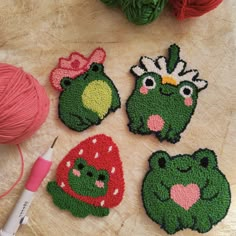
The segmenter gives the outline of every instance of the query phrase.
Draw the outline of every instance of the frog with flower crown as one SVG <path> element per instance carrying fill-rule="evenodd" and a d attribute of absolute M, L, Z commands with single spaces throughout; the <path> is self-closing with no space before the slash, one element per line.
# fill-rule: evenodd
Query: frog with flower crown
<path fill-rule="evenodd" d="M 199 72 L 196 70 L 186 70 L 187 63 L 184 60 L 180 59 L 180 48 L 175 43 L 169 47 L 169 57 L 160 56 L 155 60 L 145 56 L 140 58 L 140 66 L 136 65 L 131 68 L 131 73 L 133 73 L 136 78 L 136 83 L 134 91 L 128 99 L 126 106 L 127 113 L 130 121 L 128 125 L 131 132 L 144 135 L 154 133 L 160 141 L 166 140 L 172 143 L 178 142 L 181 138 L 180 134 L 185 130 L 193 115 L 197 104 L 198 97 L 198 93 L 207 87 L 207 81 L 199 79 Z"/>

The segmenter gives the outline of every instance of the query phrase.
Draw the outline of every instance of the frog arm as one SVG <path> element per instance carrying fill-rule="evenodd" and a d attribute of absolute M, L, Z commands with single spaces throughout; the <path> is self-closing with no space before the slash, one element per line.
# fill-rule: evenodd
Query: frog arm
<path fill-rule="evenodd" d="M 112 91 L 112 101 L 110 109 L 113 111 L 117 110 L 116 109 L 121 107 L 120 97 L 117 89 L 113 83 L 112 81 L 108 80 L 107 82 Z"/>
<path fill-rule="evenodd" d="M 162 202 L 164 202 L 170 199 L 170 195 L 169 191 L 170 192 L 168 188 L 167 189 L 167 185 L 166 187 L 162 181 L 160 183 L 156 185 L 156 189 L 158 190 L 154 190 L 153 193 L 157 199 L 161 201 Z"/>
<path fill-rule="evenodd" d="M 214 183 L 210 183 L 210 182 L 207 178 L 207 180 L 203 188 L 201 188 L 201 199 L 204 200 L 210 201 L 216 198 L 219 194 L 219 192 L 215 186 L 215 184 Z"/>
<path fill-rule="evenodd" d="M 47 190 L 52 196 L 54 204 L 61 209 L 68 209 L 69 206 L 68 205 L 69 202 L 68 201 L 69 196 L 57 185 L 56 181 L 51 181 L 53 182 L 49 182 L 47 186 Z"/>

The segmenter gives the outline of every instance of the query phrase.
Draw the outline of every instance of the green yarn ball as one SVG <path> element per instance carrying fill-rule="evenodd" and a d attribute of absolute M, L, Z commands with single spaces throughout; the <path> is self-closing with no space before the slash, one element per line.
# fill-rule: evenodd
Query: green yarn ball
<path fill-rule="evenodd" d="M 120 6 L 128 19 L 130 21 L 138 25 L 142 25 L 150 23 L 156 19 L 160 14 L 163 10 L 168 0 L 115 0 L 100 0 L 104 3 L 109 6 Z"/>
<path fill-rule="evenodd" d="M 109 6 L 117 6 L 118 5 L 118 1 L 116 0 L 101 0 L 103 3 Z"/>

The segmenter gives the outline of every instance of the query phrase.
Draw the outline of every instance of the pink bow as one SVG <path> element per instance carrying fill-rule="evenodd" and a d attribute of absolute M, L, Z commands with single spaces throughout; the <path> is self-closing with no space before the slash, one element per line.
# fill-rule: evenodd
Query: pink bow
<path fill-rule="evenodd" d="M 96 48 L 87 59 L 84 55 L 83 55 L 77 52 L 72 52 L 67 60 L 67 58 L 59 58 L 59 62 L 57 67 L 53 69 L 50 75 L 50 81 L 53 87 L 57 90 L 61 91 L 63 90 L 60 84 L 60 81 L 65 77 L 69 77 L 73 79 L 89 70 L 90 65 L 94 62 L 103 64 L 105 60 L 106 54 L 103 48 Z"/>

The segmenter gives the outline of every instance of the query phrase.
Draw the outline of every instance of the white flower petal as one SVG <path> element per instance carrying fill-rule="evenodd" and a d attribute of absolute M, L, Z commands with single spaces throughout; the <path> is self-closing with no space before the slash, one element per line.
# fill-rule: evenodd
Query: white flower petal
<path fill-rule="evenodd" d="M 182 61 L 179 61 L 176 66 L 173 72 L 172 73 L 172 74 L 177 75 L 182 72 L 184 71 L 182 70 L 184 70 L 186 66 L 186 62 Z"/>
<path fill-rule="evenodd" d="M 191 70 L 187 72 L 181 76 L 180 75 L 177 79 L 180 81 L 178 82 L 184 81 L 188 81 L 193 82 L 193 78 L 196 78 L 198 75 L 199 74 L 197 70 Z"/>
<path fill-rule="evenodd" d="M 197 80 L 193 81 L 193 82 L 197 87 L 199 90 L 205 89 L 206 88 L 208 84 L 207 81 L 203 80 L 199 80 L 201 79 Z"/>
<path fill-rule="evenodd" d="M 131 69 L 131 70 L 134 74 L 138 76 L 142 76 L 145 72 L 141 67 L 137 66 L 133 66 Z"/>
<path fill-rule="evenodd" d="M 164 75 L 168 74 L 167 71 L 167 62 L 165 57 L 158 57 L 156 61 L 156 62 L 158 65 L 160 69 L 159 68 L 159 73 L 160 75 Z"/>
<path fill-rule="evenodd" d="M 159 73 L 159 70 L 155 64 L 155 63 L 151 58 L 147 57 L 143 56 L 145 57 L 142 57 L 140 61 L 141 61 L 141 62 L 145 67 L 147 72 L 150 72 Z"/>

